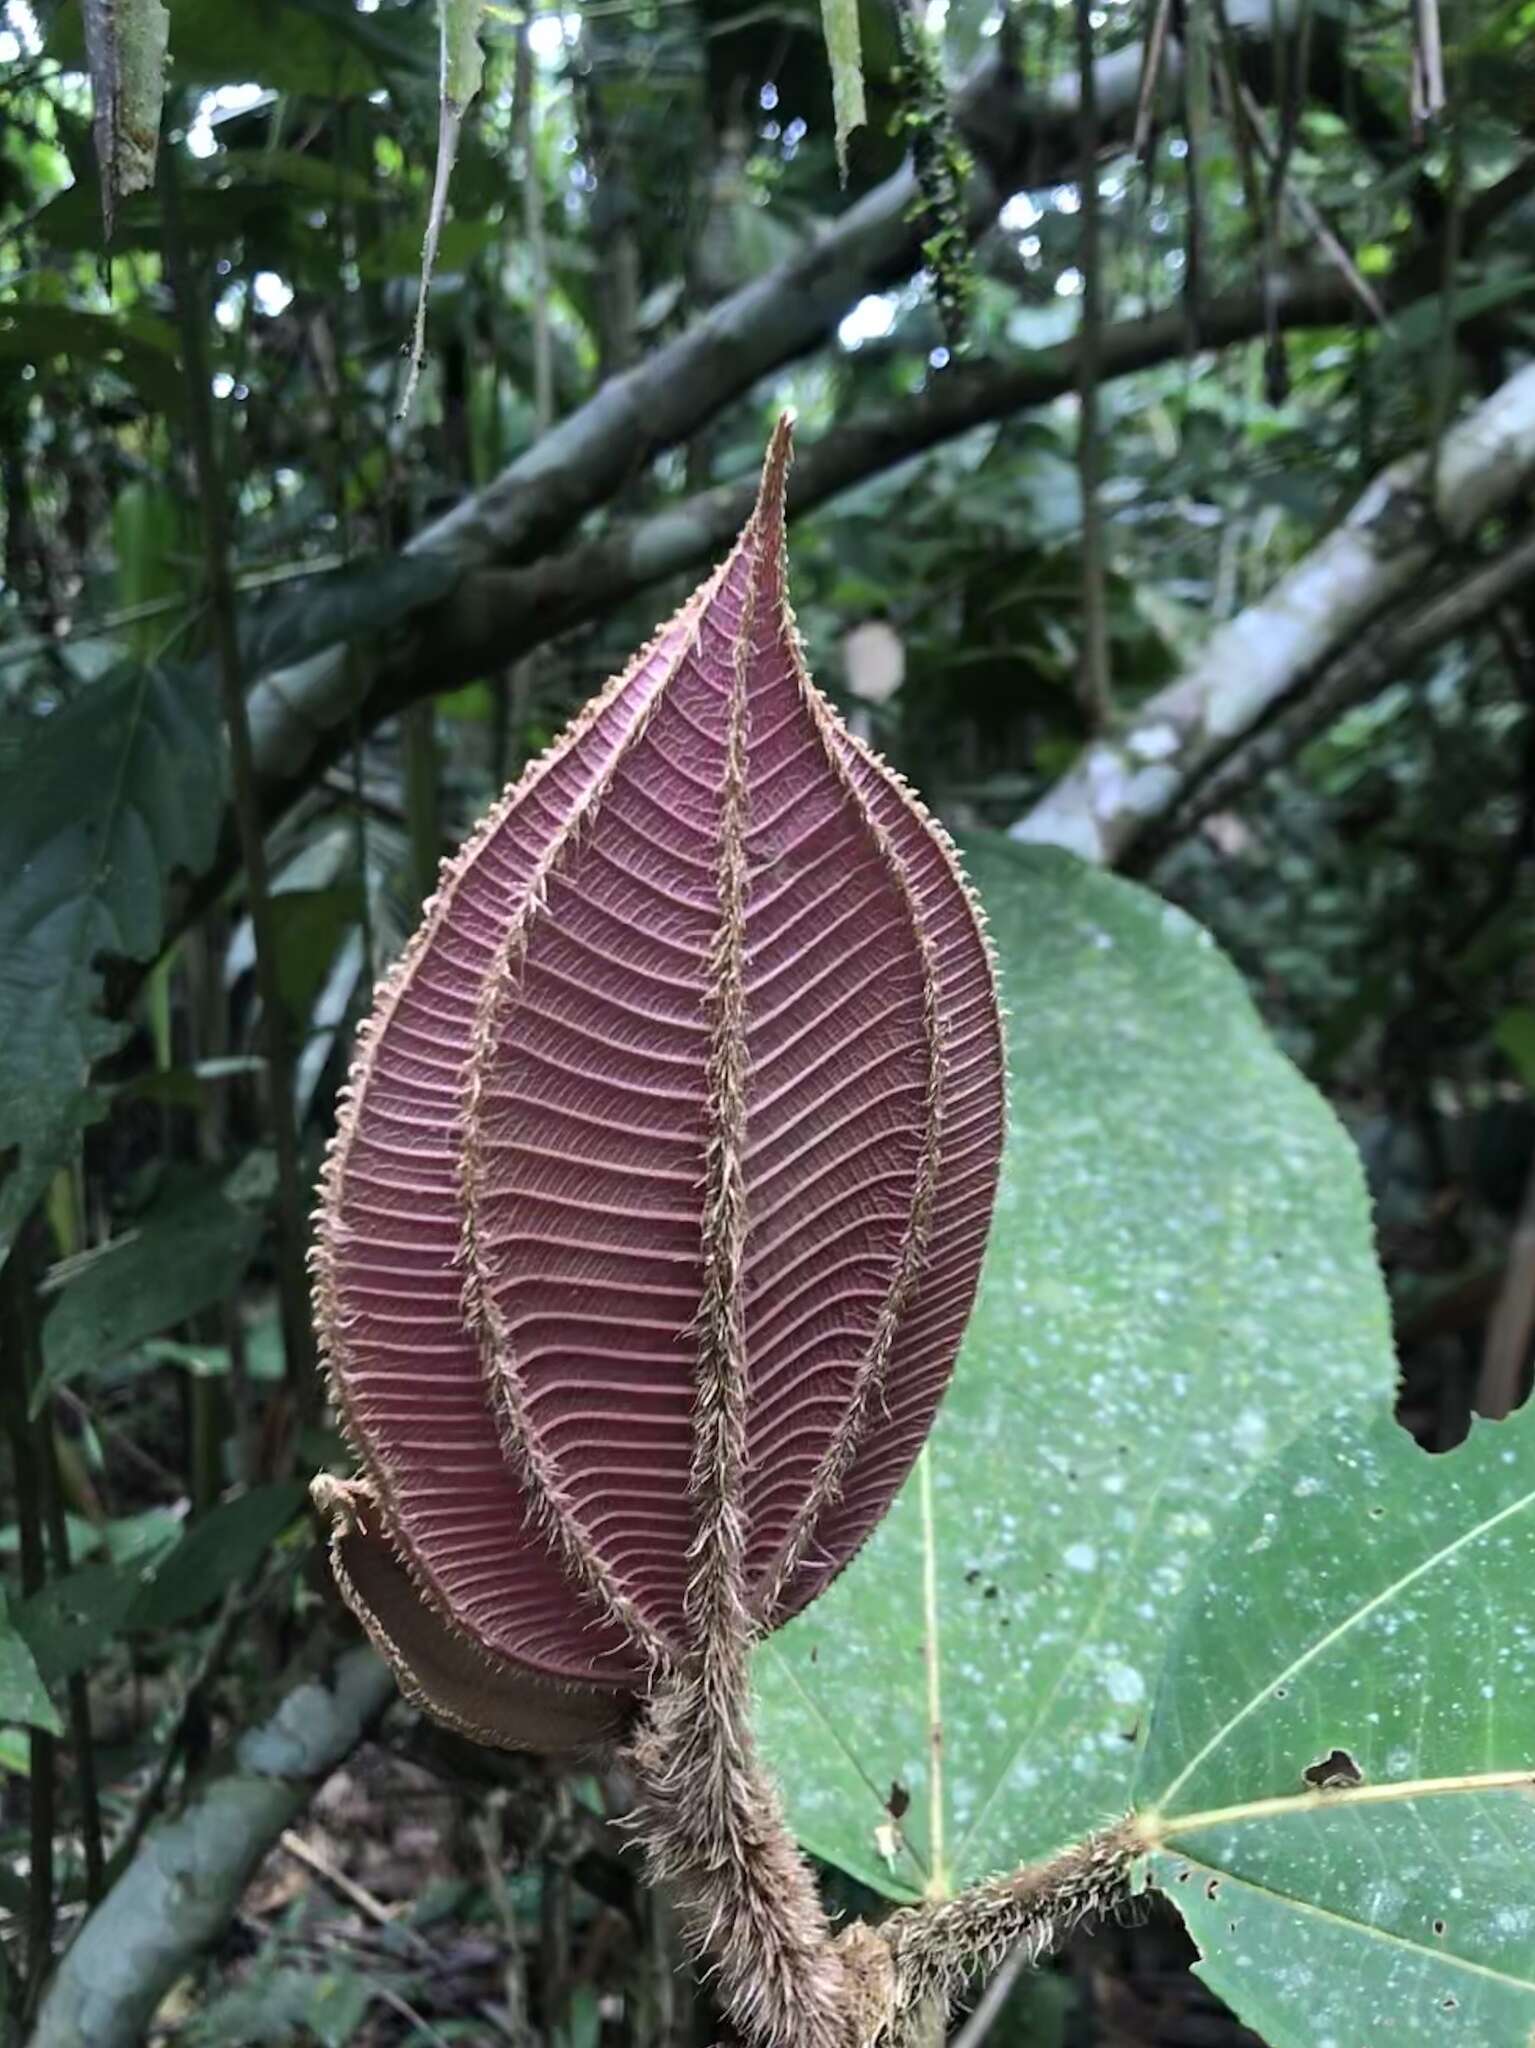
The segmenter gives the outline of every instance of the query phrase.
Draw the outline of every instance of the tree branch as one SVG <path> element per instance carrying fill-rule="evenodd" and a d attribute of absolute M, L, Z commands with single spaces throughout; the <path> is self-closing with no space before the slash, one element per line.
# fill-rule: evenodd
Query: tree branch
<path fill-rule="evenodd" d="M 750 509 L 757 482 L 753 477 L 711 489 L 620 526 L 596 540 L 524 567 L 473 569 L 386 651 L 370 677 L 352 679 L 325 658 L 265 678 L 251 691 L 250 716 L 263 804 L 269 816 L 279 812 L 324 769 L 356 727 L 365 731 L 425 693 L 450 689 L 490 666 L 504 664 L 671 576 L 706 563 L 735 536 Z M 798 454 L 787 506 L 791 519 L 803 516 L 842 492 L 978 425 L 1048 402 L 1075 388 L 1079 356 L 1074 342 L 1030 353 L 1017 362 L 953 369 L 896 409 L 837 427 Z M 1190 345 L 1189 319 L 1182 307 L 1105 329 L 1101 339 L 1100 378 L 1119 377 L 1175 359 Z M 1274 317 L 1285 327 L 1326 326 L 1350 317 L 1350 296 L 1336 272 L 1299 271 L 1273 288 Z M 1260 291 L 1232 293 L 1202 308 L 1195 326 L 1195 344 L 1216 349 L 1264 332 L 1265 304 Z"/>
<path fill-rule="evenodd" d="M 493 480 L 415 536 L 407 551 L 448 553 L 473 567 L 531 562 L 612 497 L 659 452 L 685 441 L 761 378 L 822 344 L 851 304 L 911 274 L 922 261 L 916 180 L 908 164 L 847 210 L 834 225 L 782 264 L 723 299 L 673 340 L 607 383 Z M 979 166 L 969 198 L 972 229 L 984 228 L 1026 176 L 1038 183 L 1072 175 L 1076 156 L 1077 84 L 1072 78 L 1031 99 L 1004 51 L 981 66 L 957 100 L 956 121 Z M 258 684 L 251 701 L 252 728 L 284 725 L 282 701 L 321 709 L 327 727 L 350 714 L 343 650 L 334 648 Z M 1142 55 L 1138 44 L 1109 54 L 1095 66 L 1100 133 L 1105 142 L 1129 140 L 1135 120 Z M 1293 22 L 1298 0 L 1236 0 L 1230 13 L 1263 91 L 1265 53 Z M 1174 107 L 1182 66 L 1181 49 L 1164 52 L 1161 91 Z"/>
<path fill-rule="evenodd" d="M 1187 786 L 1176 807 L 1137 843 L 1127 864 L 1133 872 L 1146 872 L 1169 847 L 1188 837 L 1210 815 L 1240 802 L 1251 788 L 1340 718 L 1349 708 L 1374 696 L 1448 638 L 1486 626 L 1500 604 L 1535 581 L 1535 530 L 1526 530 L 1504 550 L 1404 613 L 1384 620 L 1340 653 L 1207 773 Z"/>
<path fill-rule="evenodd" d="M 288 1692 L 267 1721 L 241 1737 L 232 1768 L 208 1780 L 178 1816 L 154 1826 L 81 1929 L 44 1994 L 28 2048 L 138 2048 L 165 1993 L 224 1928 L 255 1868 L 307 1805 L 318 1786 L 361 1741 L 395 1695 L 394 1679 L 371 1649 L 356 1646 L 343 1652 L 327 1672 L 305 1678 Z"/>
<path fill-rule="evenodd" d="M 1341 524 L 1278 581 L 1266 596 L 1217 630 L 1186 673 L 1140 706 L 1124 735 L 1092 743 L 1069 772 L 1011 830 L 1016 839 L 1059 844 L 1098 864 L 1115 865 L 1281 702 L 1316 684 L 1325 669 L 1392 605 L 1406 599 L 1486 517 L 1506 507 L 1535 476 L 1535 367 L 1527 367 L 1444 434 L 1432 479 L 1422 452 L 1396 463 L 1373 481 Z"/>
<path fill-rule="evenodd" d="M 917 184 L 905 165 L 845 212 L 829 230 L 789 259 L 726 297 L 673 340 L 606 384 L 478 493 L 471 495 L 413 539 L 411 550 L 446 551 L 473 562 L 527 560 L 544 551 L 662 451 L 683 441 L 761 378 L 820 345 L 857 298 L 909 276 L 922 261 Z M 985 62 L 956 100 L 955 119 L 980 168 L 969 199 L 973 226 L 986 225 L 1025 175 L 1040 183 L 1076 173 L 1078 96 L 1076 80 L 1063 80 L 1042 96 L 1026 96 L 1018 72 L 1001 57 Z M 1142 55 L 1138 44 L 1100 59 L 1094 70 L 1100 138 L 1128 142 L 1135 119 Z M 1258 53 L 1288 31 L 1297 11 L 1295 0 L 1239 0 L 1229 11 L 1247 51 Z M 1171 97 L 1182 67 L 1179 53 L 1167 52 L 1162 89 Z"/>

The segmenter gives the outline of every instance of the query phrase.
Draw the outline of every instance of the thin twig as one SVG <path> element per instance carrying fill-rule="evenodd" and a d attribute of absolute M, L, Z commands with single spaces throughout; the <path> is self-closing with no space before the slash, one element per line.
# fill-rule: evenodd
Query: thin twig
<path fill-rule="evenodd" d="M 431 1956 L 430 1946 L 415 1929 L 403 1924 L 381 1901 L 323 1856 L 291 1828 L 280 1835 L 280 1847 L 374 1924 L 390 1930 L 420 1955 Z"/>
<path fill-rule="evenodd" d="M 1374 289 L 1359 271 L 1348 251 L 1312 201 L 1299 187 L 1287 182 L 1284 186 L 1284 199 L 1302 225 L 1309 231 L 1328 260 L 1337 267 L 1352 291 L 1376 322 L 1384 325 L 1388 317 L 1384 306 Z M 1272 167 L 1278 159 L 1277 147 L 1269 135 L 1263 113 L 1251 91 L 1243 84 L 1238 84 L 1239 102 L 1249 130 L 1266 165 Z"/>
<path fill-rule="evenodd" d="M 552 339 L 548 313 L 549 280 L 543 193 L 537 161 L 537 76 L 533 63 L 527 18 L 517 28 L 511 126 L 513 144 L 521 159 L 523 230 L 530 272 L 530 308 L 532 329 L 533 405 L 535 437 L 547 431 L 554 418 Z"/>
<path fill-rule="evenodd" d="M 516 1913 L 503 1868 L 505 1792 L 491 1794 L 472 1824 L 482 1858 L 487 1888 L 502 1929 L 503 1993 L 506 2016 L 504 2032 L 515 2048 L 534 2048 L 535 2039 L 529 2021 L 526 1977 Z"/>
<path fill-rule="evenodd" d="M 87 1675 L 82 1669 L 71 1673 L 67 1681 L 72 1766 L 79 1805 L 85 1869 L 85 1897 L 92 1907 L 103 1894 L 104 1862 L 98 1774 Z M 40 1473 L 54 1574 L 64 1577 L 70 1570 L 68 1527 L 60 1480 L 56 1435 L 51 1414 L 46 1407 L 37 1420 L 42 1468 Z M 28 1383 L 35 1384 L 40 1360 L 34 1357 Z"/>
<path fill-rule="evenodd" d="M 1098 411 L 1103 302 L 1098 165 L 1099 132 L 1091 0 L 1076 0 L 1075 12 L 1079 74 L 1080 169 L 1079 174 L 1080 215 L 1079 260 L 1083 278 L 1083 306 L 1079 350 L 1077 454 L 1082 506 L 1081 563 L 1082 572 L 1081 703 L 1090 733 L 1103 732 L 1113 716 L 1105 579 L 1104 536 L 1100 495 L 1101 450 Z"/>
<path fill-rule="evenodd" d="M 153 1770 L 138 1797 L 120 1841 L 114 1849 L 114 1861 L 123 1867 L 132 1859 L 143 1836 L 160 1807 L 189 1732 L 198 1703 L 225 1662 L 247 1608 L 245 1587 L 231 1587 L 186 1689 L 175 1720 L 166 1737 Z"/>
<path fill-rule="evenodd" d="M 1415 140 L 1421 141 L 1424 129 L 1445 110 L 1447 102 L 1438 0 L 1413 0 L 1413 54 L 1411 84 L 1411 107 Z"/>
<path fill-rule="evenodd" d="M 1161 73 L 1173 0 L 1158 0 L 1144 49 L 1140 86 L 1133 135 L 1133 151 L 1144 165 L 1149 145 L 1157 90 Z"/>
<path fill-rule="evenodd" d="M 950 2041 L 949 2048 L 980 2048 L 1003 2009 L 1019 1977 L 1036 1962 L 1029 1943 L 1025 1941 L 1015 1945 L 991 1978 L 977 2004 Z"/>

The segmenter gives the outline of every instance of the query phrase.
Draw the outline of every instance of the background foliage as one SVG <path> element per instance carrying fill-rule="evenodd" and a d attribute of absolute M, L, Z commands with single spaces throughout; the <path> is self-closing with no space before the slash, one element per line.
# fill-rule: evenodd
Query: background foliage
<path fill-rule="evenodd" d="M 1097 150 L 1077 122 L 1079 21 L 1055 0 L 939 0 L 923 12 L 975 171 L 974 243 L 958 259 L 897 180 L 908 143 L 931 141 L 894 10 L 834 8 L 839 50 L 858 29 L 867 115 L 838 173 L 831 73 L 817 9 L 708 0 L 580 0 L 562 12 L 487 11 L 484 82 L 460 136 L 413 408 L 398 419 L 439 119 L 436 10 L 420 0 L 173 0 L 161 181 L 120 201 L 105 244 L 79 7 L 8 0 L 0 39 L 0 1241 L 9 1466 L 0 1658 L 0 1895 L 10 2024 L 23 2039 L 42 1973 L 151 1820 L 264 1719 L 334 1621 L 298 1482 L 338 1451 L 314 1387 L 297 1272 L 307 1202 L 358 1015 L 412 923 L 443 851 L 719 550 L 777 408 L 798 407 L 804 492 L 793 540 L 798 615 L 821 683 L 955 826 L 1004 829 L 1320 540 L 1387 462 L 1424 455 L 1531 355 L 1535 10 L 1521 0 L 1244 10 L 1227 0 L 1081 10 L 1104 69 Z M 961 1876 L 1046 1848 L 1184 1766 L 1171 1735 L 1137 1750 L 1173 1597 L 1199 1555 L 1243 1554 L 1216 1510 L 1302 1427 L 1391 1379 L 1355 1157 L 1367 1178 L 1400 1366 L 1400 1418 L 1436 1454 L 1524 1396 L 1535 1316 L 1535 611 L 1522 584 L 1341 702 L 1308 677 L 1132 857 L 1234 960 L 1267 1029 L 1334 1106 L 1353 1146 L 1265 1042 L 1236 980 L 1181 916 L 1119 885 L 976 843 L 1015 1013 L 1013 1165 L 985 1298 L 929 1470 L 952 1731 L 947 1854 Z M 167 2042 L 704 2042 L 717 2023 L 621 1840 L 623 1784 L 475 1754 L 396 1713 L 286 1832 L 154 2024 Z M 831 1657 L 851 1602 L 911 1601 L 920 1486 L 826 1604 L 764 1657 L 765 1723 L 839 1904 L 923 1887 L 934 1850 L 921 1633 L 886 1659 L 899 1727 L 859 1723 Z M 1233 1965 L 1189 1979 L 1187 1937 L 1158 1904 L 979 2016 L 999 2042 L 1241 2042 L 1224 1997 L 1277 2041 L 1290 2020 Z M 1226 1907 L 1207 1885 L 1287 1852 L 1247 1839 L 1168 1838 L 1159 1871 L 1203 1942 Z M 992 1839 L 970 1780 L 1032 1714 L 1042 1790 Z M 1520 489 L 1488 524 L 1436 554 L 1424 590 L 1450 593 L 1525 531 Z M 813 1812 L 840 1753 L 815 1727 L 857 1728 L 849 1803 Z M 248 709 L 254 774 L 230 773 L 229 680 Z M 1403 1500 L 1429 1488 L 1404 1435 L 1379 1451 Z M 1140 45 L 1161 32 L 1168 71 L 1136 121 Z M 1202 1806 L 1252 1797 L 1234 1750 Z M 1011 1469 L 1038 1471 L 1022 1528 L 1003 1488 Z M 1494 1482 L 1480 1428 L 1464 1453 L 1467 1490 Z M 1191 1607 L 1169 1653 L 1209 1668 Z M 1430 1729 L 1420 1774 L 1459 1768 Z M 1319 1972 L 1386 1971 L 1353 1955 L 1313 1959 Z M 1109 702 L 1084 669 L 1099 628 Z M 1135 1571 L 1167 1569 L 1148 1617 Z M 1444 107 L 1424 37 L 1442 31 Z M 1327 1600 L 1322 1544 L 1302 1568 Z"/>

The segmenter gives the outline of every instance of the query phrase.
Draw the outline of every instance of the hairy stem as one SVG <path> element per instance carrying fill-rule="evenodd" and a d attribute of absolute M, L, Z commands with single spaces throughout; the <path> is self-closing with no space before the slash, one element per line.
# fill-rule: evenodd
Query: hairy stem
<path fill-rule="evenodd" d="M 635 1819 L 645 1844 L 651 1878 L 669 1885 L 687 1938 L 717 1966 L 720 1995 L 731 2015 L 753 2039 L 805 2048 L 848 2048 L 861 2037 L 854 2020 L 858 1989 L 832 1936 L 812 1873 L 788 1830 L 777 1787 L 760 1762 L 741 1700 L 746 1688 L 743 1669 L 736 1700 L 720 1700 L 700 1669 L 663 1685 L 629 1754 L 638 1792 Z"/>
<path fill-rule="evenodd" d="M 963 1890 L 951 1898 L 898 1910 L 877 1926 L 856 1923 L 834 1938 L 822 1908 L 813 1871 L 798 1851 L 785 1821 L 779 1791 L 757 1755 L 744 1714 L 721 1724 L 697 1681 L 684 1676 L 662 1686 L 629 1756 L 638 1792 L 635 1820 L 647 1848 L 651 1877 L 669 1884 L 689 1939 L 714 1963 L 722 2002 L 750 2039 L 778 2048 L 916 2048 L 968 1983 L 1013 1956 L 1030 1968 L 1057 1949 L 1082 1921 L 1115 1909 L 1127 1897 L 1131 1865 L 1146 1843 L 1130 1818 L 1043 1862 Z"/>
<path fill-rule="evenodd" d="M 1085 1920 L 1115 1909 L 1127 1895 L 1131 1864 L 1144 1845 L 1135 1821 L 1125 1820 L 1046 1861 L 963 1890 L 950 1899 L 896 1911 L 876 1931 L 890 1952 L 891 2000 L 878 2038 L 899 2048 L 935 2007 L 945 2011 L 969 1979 L 989 1972 L 1021 1950 L 1026 1965 L 1032 1966 L 1060 1947 L 1069 1934 Z"/>

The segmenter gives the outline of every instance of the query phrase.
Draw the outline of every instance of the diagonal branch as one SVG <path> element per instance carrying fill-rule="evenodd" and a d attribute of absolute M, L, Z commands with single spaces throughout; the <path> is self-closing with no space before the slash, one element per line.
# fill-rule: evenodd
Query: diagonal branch
<path fill-rule="evenodd" d="M 681 442 L 762 377 L 822 344 L 852 302 L 910 275 L 923 261 L 916 178 L 908 164 L 876 187 L 805 248 L 720 301 L 672 341 L 605 385 L 493 480 L 415 537 L 412 549 L 451 552 L 469 562 L 523 561 L 545 551 L 664 449 Z M 984 226 L 1025 176 L 1037 184 L 1076 173 L 1078 98 L 1077 80 L 1062 80 L 1043 95 L 1028 95 L 1016 70 L 1001 56 L 981 65 L 957 100 L 956 121 L 979 166 L 969 199 L 973 227 Z M 1093 69 L 1101 140 L 1128 142 L 1134 125 L 1143 53 L 1138 44 L 1102 57 Z M 1296 17 L 1295 0 L 1238 0 L 1228 11 L 1263 84 L 1261 58 Z M 1181 54 L 1172 49 L 1163 60 L 1163 91 L 1171 95 L 1181 70 Z"/>
<path fill-rule="evenodd" d="M 1348 709 L 1375 696 L 1448 638 L 1485 628 L 1509 599 L 1535 584 L 1535 530 L 1527 529 L 1499 553 L 1412 607 L 1391 613 L 1344 649 L 1211 769 L 1188 785 L 1175 808 L 1137 842 L 1128 864 L 1133 871 L 1144 873 L 1173 845 L 1189 837 L 1210 815 L 1239 803 L 1256 784 L 1338 720 Z"/>
<path fill-rule="evenodd" d="M 522 567 L 486 566 L 468 571 L 452 592 L 387 649 L 371 678 L 351 678 L 327 657 L 261 680 L 251 692 L 250 716 L 265 807 L 272 816 L 315 778 L 357 726 L 364 732 L 424 694 L 450 689 L 492 665 L 505 664 L 568 630 L 602 616 L 648 587 L 710 559 L 736 535 L 751 508 L 755 477 L 717 486 L 616 528 L 596 540 Z M 846 422 L 801 452 L 791 481 L 788 516 L 798 518 L 860 483 L 975 427 L 1044 404 L 1076 388 L 1078 347 L 1071 341 L 1009 362 L 951 371 L 897 409 Z M 1266 316 L 1289 328 L 1330 325 L 1351 317 L 1348 292 L 1336 272 L 1300 271 L 1270 287 L 1270 314 L 1260 291 L 1234 292 L 1203 307 L 1193 328 L 1195 345 L 1219 348 L 1263 332 Z M 1176 359 L 1190 343 L 1190 320 L 1183 308 L 1107 328 L 1101 337 L 1100 377 L 1120 377 Z"/>
<path fill-rule="evenodd" d="M 1418 589 L 1488 517 L 1509 509 L 1535 478 L 1535 367 L 1526 367 L 1444 434 L 1433 469 L 1422 452 L 1394 464 L 1372 482 L 1344 520 L 1254 604 L 1218 629 L 1186 672 L 1140 707 L 1124 733 L 1092 743 L 1063 778 L 1011 830 L 1015 838 L 1061 845 L 1098 864 L 1118 865 L 1278 707 L 1317 687 L 1334 663 L 1377 621 L 1393 626 Z M 1441 638 L 1456 629 L 1457 609 L 1440 607 Z M 1401 660 L 1423 649 L 1423 619 L 1411 649 L 1390 642 Z"/>
<path fill-rule="evenodd" d="M 763 377 L 821 345 L 856 300 L 912 275 L 923 259 L 916 179 L 908 164 L 874 189 L 795 255 L 718 302 L 672 341 L 602 387 L 489 483 L 415 536 L 408 551 L 449 553 L 469 567 L 533 562 L 642 470 L 656 454 L 685 440 Z M 1026 93 L 1005 49 L 979 67 L 957 101 L 956 120 L 978 166 L 970 194 L 971 229 L 988 226 L 1008 194 L 1027 178 L 1037 183 L 1072 175 L 1076 158 L 1077 82 L 1064 79 L 1039 96 Z M 351 715 L 343 651 L 333 648 L 260 684 L 252 696 L 251 724 L 283 723 L 282 702 L 325 707 L 327 725 Z M 1134 44 L 1100 59 L 1094 70 L 1100 131 L 1103 142 L 1129 141 L 1136 115 L 1143 52 Z M 1229 11 L 1260 93 L 1268 88 L 1271 46 L 1293 23 L 1298 0 L 1236 0 Z M 1176 105 L 1182 48 L 1164 51 L 1161 91 Z"/>
<path fill-rule="evenodd" d="M 331 1666 L 299 1681 L 284 1695 L 267 1721 L 242 1736 L 231 1768 L 208 1779 L 179 1815 L 153 1826 L 79 1931 L 44 1995 L 27 2048 L 138 2048 L 164 1995 L 224 1929 L 257 1865 L 304 1809 L 319 1785 L 360 1742 L 394 1696 L 394 1682 L 385 1664 L 367 1647 L 352 1647 Z"/>

